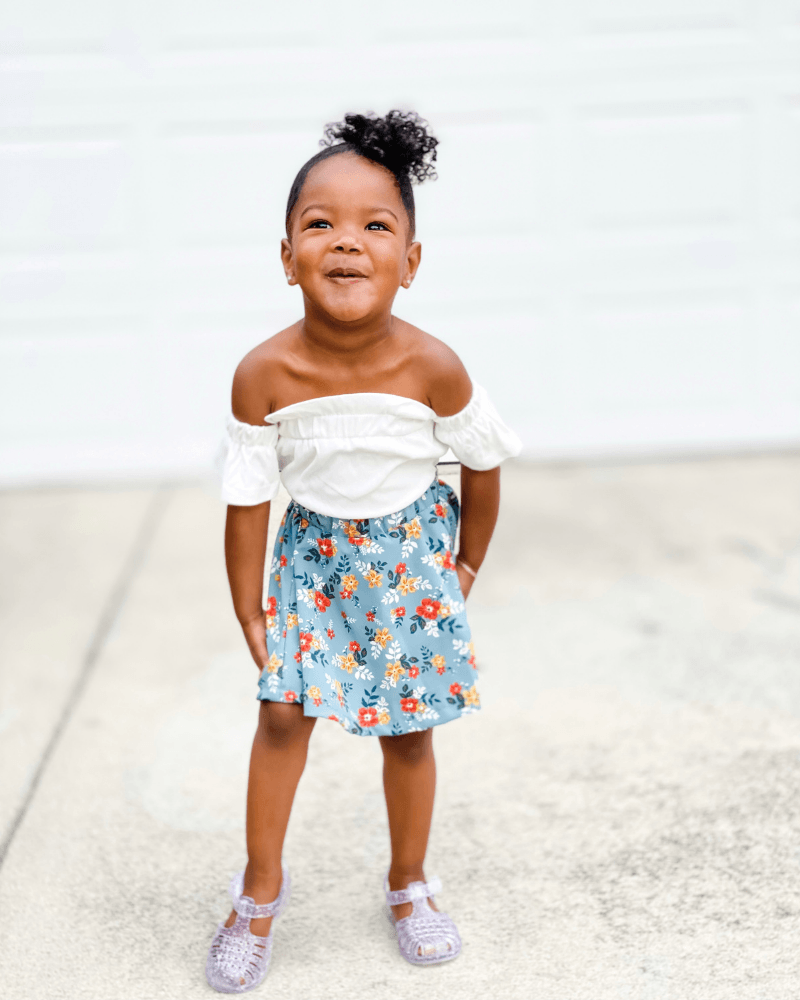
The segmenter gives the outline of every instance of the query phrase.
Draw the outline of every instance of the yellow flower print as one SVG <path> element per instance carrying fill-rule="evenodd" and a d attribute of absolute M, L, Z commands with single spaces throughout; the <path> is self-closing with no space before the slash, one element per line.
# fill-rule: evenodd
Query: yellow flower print
<path fill-rule="evenodd" d="M 307 691 L 307 697 L 318 707 L 322 701 L 322 694 L 320 688 L 317 686 L 310 686 Z"/>
<path fill-rule="evenodd" d="M 415 592 L 418 590 L 421 577 L 410 578 L 404 575 L 400 580 L 397 588 L 404 597 Z"/>
<path fill-rule="evenodd" d="M 369 584 L 370 588 L 376 587 L 380 588 L 383 584 L 383 579 L 382 574 L 373 569 L 371 569 L 364 574 L 365 578 Z"/>
<path fill-rule="evenodd" d="M 480 704 L 480 700 L 476 685 L 474 685 L 463 692 L 465 704 L 478 707 Z"/>
<path fill-rule="evenodd" d="M 352 653 L 349 653 L 337 656 L 338 666 L 349 673 L 352 673 L 353 671 L 358 665 Z"/>
<path fill-rule="evenodd" d="M 449 616 L 453 612 L 449 605 L 442 604 L 439 610 L 440 617 L 444 618 Z"/>
<path fill-rule="evenodd" d="M 287 630 L 291 629 L 297 626 L 299 622 L 299 618 L 297 614 L 293 613 L 288 613 L 287 615 L 286 626 Z"/>
<path fill-rule="evenodd" d="M 431 658 L 431 663 L 434 668 L 438 670 L 440 668 L 445 667 L 446 663 L 445 656 L 437 654 Z"/>
<path fill-rule="evenodd" d="M 378 720 L 380 725 L 385 725 L 390 724 L 391 718 L 388 712 L 380 712 L 378 715 Z"/>
<path fill-rule="evenodd" d="M 419 518 L 415 517 L 410 523 L 405 523 L 403 527 L 404 527 L 407 537 L 416 539 L 420 537 L 421 531 L 421 524 Z"/>
<path fill-rule="evenodd" d="M 416 714 L 423 714 L 426 710 L 426 706 L 422 700 L 419 700 L 416 709 Z"/>
<path fill-rule="evenodd" d="M 405 667 L 404 669 L 399 660 L 393 663 L 389 663 L 385 672 L 385 677 L 391 681 L 396 683 L 405 673 Z"/>
<path fill-rule="evenodd" d="M 344 706 L 345 704 L 342 687 L 340 682 L 337 680 L 333 680 L 333 689 L 341 706 Z"/>
<path fill-rule="evenodd" d="M 268 673 L 277 673 L 283 663 L 282 659 L 279 658 L 276 653 L 273 652 L 268 660 L 267 667 Z"/>
<path fill-rule="evenodd" d="M 374 640 L 381 648 L 385 648 L 388 642 L 393 639 L 393 635 L 389 632 L 388 628 L 379 628 L 375 635 Z"/>
<path fill-rule="evenodd" d="M 342 578 L 342 588 L 347 591 L 354 592 L 358 589 L 359 582 L 355 575 L 347 574 Z"/>

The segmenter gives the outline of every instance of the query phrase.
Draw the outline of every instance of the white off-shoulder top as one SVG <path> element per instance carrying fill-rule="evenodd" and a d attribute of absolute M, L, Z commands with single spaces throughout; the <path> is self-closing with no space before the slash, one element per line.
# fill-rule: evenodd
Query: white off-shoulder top
<path fill-rule="evenodd" d="M 245 506 L 256 505 L 275 498 L 281 478 L 290 496 L 306 508 L 327 516 L 352 519 L 378 517 L 401 510 L 424 493 L 436 474 L 436 466 L 450 447 L 458 460 L 472 470 L 486 470 L 496 467 L 505 459 L 519 454 L 522 442 L 500 417 L 484 389 L 473 382 L 473 394 L 466 407 L 454 415 L 442 417 L 425 404 L 411 398 L 383 393 L 355 393 L 320 397 L 287 406 L 266 416 L 264 427 L 243 423 L 229 414 L 224 446 L 222 499 L 228 504 Z"/>

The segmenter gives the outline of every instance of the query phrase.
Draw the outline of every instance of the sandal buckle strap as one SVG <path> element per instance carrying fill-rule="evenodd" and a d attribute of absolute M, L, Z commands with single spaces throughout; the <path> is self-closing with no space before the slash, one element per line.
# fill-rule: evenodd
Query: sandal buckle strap
<path fill-rule="evenodd" d="M 388 887 L 388 875 L 384 886 L 388 905 L 397 905 L 432 896 L 441 891 L 442 887 L 441 880 L 437 877 L 432 878 L 428 883 L 413 882 L 405 889 L 390 891 Z"/>
<path fill-rule="evenodd" d="M 244 871 L 237 874 L 231 881 L 229 888 L 234 910 L 243 917 L 249 919 L 255 919 L 273 916 L 279 910 L 285 883 L 285 873 L 283 874 L 281 888 L 275 900 L 267 904 L 257 904 L 249 897 L 243 896 L 244 884 Z"/>

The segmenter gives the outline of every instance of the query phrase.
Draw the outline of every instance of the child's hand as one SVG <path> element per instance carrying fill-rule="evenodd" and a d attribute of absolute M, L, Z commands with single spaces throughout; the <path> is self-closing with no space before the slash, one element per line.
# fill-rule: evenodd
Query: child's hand
<path fill-rule="evenodd" d="M 456 570 L 459 580 L 462 593 L 465 600 L 468 596 L 474 582 L 474 577 L 462 566 L 457 563 L 456 566 Z"/>
<path fill-rule="evenodd" d="M 267 664 L 269 657 L 266 640 L 266 613 L 263 609 L 259 614 L 249 621 L 242 623 L 242 628 L 251 654 L 259 670 L 263 669 Z"/>

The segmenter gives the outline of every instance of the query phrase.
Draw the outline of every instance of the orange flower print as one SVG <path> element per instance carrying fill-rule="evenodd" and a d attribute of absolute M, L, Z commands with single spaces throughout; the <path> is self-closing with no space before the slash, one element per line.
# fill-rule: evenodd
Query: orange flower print
<path fill-rule="evenodd" d="M 297 694 L 293 691 L 289 690 L 284 693 L 284 700 L 287 702 L 294 702 L 297 698 Z"/>
<path fill-rule="evenodd" d="M 329 538 L 317 539 L 317 544 L 321 555 L 329 559 L 336 555 L 337 547 L 334 541 Z"/>
<path fill-rule="evenodd" d="M 314 601 L 318 611 L 323 612 L 330 606 L 331 602 L 329 598 L 325 596 L 322 592 L 317 590 L 314 594 Z"/>
<path fill-rule="evenodd" d="M 320 688 L 317 686 L 310 686 L 307 691 L 307 695 L 314 705 L 318 707 L 322 704 L 322 694 Z"/>
<path fill-rule="evenodd" d="M 415 665 L 408 667 L 408 676 L 411 678 L 417 678 L 419 675 L 419 668 Z"/>
<path fill-rule="evenodd" d="M 396 661 L 388 664 L 385 672 L 385 676 L 391 683 L 396 683 L 406 672 L 400 661 Z"/>
<path fill-rule="evenodd" d="M 267 666 L 268 673 L 277 673 L 284 662 L 273 652 L 269 658 Z"/>
<path fill-rule="evenodd" d="M 311 650 L 314 638 L 313 633 L 300 631 L 299 635 L 301 652 L 308 652 Z"/>
<path fill-rule="evenodd" d="M 421 577 L 411 578 L 407 576 L 402 576 L 399 582 L 397 588 L 402 596 L 406 596 L 415 592 L 418 590 Z"/>
<path fill-rule="evenodd" d="M 444 505 L 438 503 L 434 505 L 434 510 L 436 514 L 440 519 L 446 517 L 446 510 Z"/>
<path fill-rule="evenodd" d="M 340 721 L 338 717 L 334 714 L 330 714 L 327 718 L 328 720 L 338 722 Z"/>
<path fill-rule="evenodd" d="M 301 652 L 299 650 L 295 652 L 293 657 L 296 662 L 299 663 L 301 662 L 302 658 Z"/>
<path fill-rule="evenodd" d="M 479 694 L 475 685 L 473 685 L 464 692 L 465 705 L 468 705 L 478 707 L 480 704 Z"/>
<path fill-rule="evenodd" d="M 444 555 L 443 562 L 442 564 L 445 569 L 453 571 L 456 569 L 456 565 L 453 560 L 451 551 L 447 549 Z"/>
<path fill-rule="evenodd" d="M 417 698 L 410 697 L 400 699 L 401 710 L 405 713 L 415 713 L 419 702 Z"/>
<path fill-rule="evenodd" d="M 373 707 L 360 707 L 358 714 L 358 721 L 359 725 L 365 728 L 370 728 L 378 724 L 378 711 Z"/>
<path fill-rule="evenodd" d="M 376 621 L 375 620 L 376 614 L 374 611 L 368 611 L 365 616 L 367 621 L 372 622 Z"/>
<path fill-rule="evenodd" d="M 435 620 L 439 614 L 439 610 L 441 606 L 441 602 L 428 598 L 424 598 L 421 603 L 416 609 L 417 614 L 428 620 Z"/>
<path fill-rule="evenodd" d="M 282 554 L 279 561 L 279 564 L 282 568 L 287 566 L 288 564 L 288 560 L 286 556 Z"/>
<path fill-rule="evenodd" d="M 438 675 L 443 675 L 446 671 L 446 667 L 443 665 L 436 668 L 436 671 Z"/>
<path fill-rule="evenodd" d="M 404 524 L 403 526 L 407 537 L 415 539 L 419 538 L 421 534 L 421 523 L 418 517 L 415 517 L 412 521 Z"/>
<path fill-rule="evenodd" d="M 274 620 L 277 615 L 277 598 L 273 596 L 268 597 L 267 605 L 265 610 L 268 618 L 272 618 Z"/>
<path fill-rule="evenodd" d="M 399 606 L 391 610 L 391 614 L 396 618 L 403 618 L 406 614 L 406 608 L 403 606 Z"/>
<path fill-rule="evenodd" d="M 439 671 L 441 667 L 442 668 L 441 672 L 443 672 L 446 665 L 446 661 L 444 655 L 437 654 L 431 657 L 431 665 Z"/>
<path fill-rule="evenodd" d="M 406 573 L 407 567 L 406 563 L 400 561 L 395 568 L 395 574 L 402 575 Z"/>
<path fill-rule="evenodd" d="M 297 626 L 299 622 L 299 616 L 295 613 L 288 613 L 286 621 L 286 628 L 291 629 Z"/>
<path fill-rule="evenodd" d="M 309 523 L 307 519 L 303 518 L 302 518 L 300 523 L 302 528 L 305 529 L 307 528 Z"/>
<path fill-rule="evenodd" d="M 342 579 L 342 588 L 351 592 L 352 593 L 358 590 L 359 582 L 356 576 L 352 574 L 347 574 Z"/>
<path fill-rule="evenodd" d="M 348 647 L 351 652 L 359 652 L 361 647 L 358 641 L 354 640 L 350 642 Z"/>
<path fill-rule="evenodd" d="M 383 584 L 383 578 L 381 573 L 373 569 L 369 569 L 364 575 L 368 583 L 370 588 L 377 587 L 381 587 Z"/>
<path fill-rule="evenodd" d="M 454 683 L 450 685 L 449 691 L 451 695 L 456 696 L 462 692 L 462 686 L 458 683 Z"/>
<path fill-rule="evenodd" d="M 358 664 L 351 652 L 346 654 L 337 656 L 338 666 L 349 673 L 351 673 L 357 668 Z"/>
<path fill-rule="evenodd" d="M 333 628 L 329 626 L 326 630 L 327 637 L 331 639 L 335 638 L 335 633 Z"/>
<path fill-rule="evenodd" d="M 388 628 L 381 628 L 376 631 L 374 640 L 381 648 L 385 648 L 388 643 L 393 637 Z"/>

